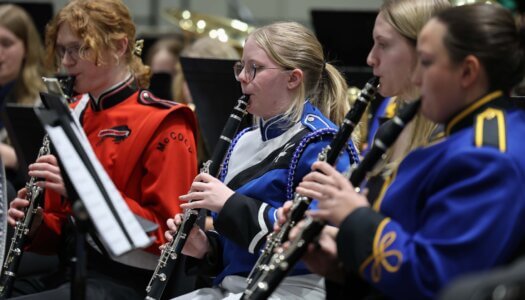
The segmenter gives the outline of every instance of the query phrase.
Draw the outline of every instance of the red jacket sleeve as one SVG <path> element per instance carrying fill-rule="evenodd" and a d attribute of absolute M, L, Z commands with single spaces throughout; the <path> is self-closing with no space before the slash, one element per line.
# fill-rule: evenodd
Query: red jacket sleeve
<path fill-rule="evenodd" d="M 45 194 L 42 223 L 33 235 L 32 239 L 28 245 L 26 250 L 34 251 L 43 254 L 49 255 L 56 254 L 57 252 L 63 225 L 67 220 L 69 213 L 70 215 L 71 208 L 69 200 L 63 198 L 58 194 L 52 191 L 46 190 Z"/>

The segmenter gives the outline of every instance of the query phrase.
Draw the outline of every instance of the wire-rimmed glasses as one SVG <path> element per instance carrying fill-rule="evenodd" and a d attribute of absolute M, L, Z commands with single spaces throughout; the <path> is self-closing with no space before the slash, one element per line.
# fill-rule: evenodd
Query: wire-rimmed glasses
<path fill-rule="evenodd" d="M 255 64 L 254 63 L 245 65 L 241 62 L 236 62 L 233 67 L 235 78 L 238 81 L 240 81 L 240 77 L 243 70 L 244 70 L 244 78 L 247 82 L 251 82 L 255 77 L 257 73 L 258 70 L 269 69 L 283 69 L 280 67 L 271 67 L 259 66 Z"/>
<path fill-rule="evenodd" d="M 55 49 L 55 54 L 58 61 L 62 61 L 66 54 L 68 55 L 70 59 L 77 61 L 79 59 L 81 51 L 85 51 L 85 48 L 80 44 L 76 43 L 68 46 L 57 45 Z"/>

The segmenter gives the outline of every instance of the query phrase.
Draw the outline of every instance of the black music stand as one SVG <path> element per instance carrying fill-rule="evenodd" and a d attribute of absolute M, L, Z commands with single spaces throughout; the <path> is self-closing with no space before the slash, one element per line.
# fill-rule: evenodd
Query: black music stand
<path fill-rule="evenodd" d="M 118 256 L 138 248 L 143 248 L 151 245 L 152 239 L 148 238 L 141 224 L 131 212 L 93 152 L 80 126 L 65 103 L 64 99 L 60 96 L 42 93 L 41 97 L 46 109 L 35 109 L 37 117 L 39 118 L 56 150 L 62 174 L 69 198 L 73 200 L 72 208 L 77 231 L 76 248 L 76 256 L 73 262 L 73 280 L 71 284 L 71 299 L 84 299 L 86 290 L 86 263 L 85 244 L 87 232 L 93 231 L 98 234 L 92 238 L 99 237 L 101 250 L 113 256 Z M 148 231 L 153 226 L 148 226 Z"/>
<path fill-rule="evenodd" d="M 232 109 L 236 105 L 237 101 L 242 94 L 240 83 L 236 81 L 233 72 L 234 60 L 197 58 L 181 57 L 180 60 L 185 78 L 192 96 L 195 105 L 195 109 L 201 133 L 207 153 L 212 153 Z M 250 125 L 250 118 L 246 118 L 241 125 L 240 129 Z"/>
<path fill-rule="evenodd" d="M 28 169 L 28 165 L 36 160 L 45 132 L 38 120 L 35 114 L 34 107 L 22 105 L 14 103 L 6 103 L 4 108 L 0 111 L 0 117 L 6 129 L 12 145 L 16 152 L 19 168 L 19 172 L 23 175 L 27 182 L 29 180 Z"/>

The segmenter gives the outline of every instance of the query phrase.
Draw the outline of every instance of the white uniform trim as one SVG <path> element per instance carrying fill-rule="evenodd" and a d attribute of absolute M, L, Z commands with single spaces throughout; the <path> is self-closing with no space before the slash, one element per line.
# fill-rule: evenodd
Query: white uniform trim
<path fill-rule="evenodd" d="M 258 128 L 244 134 L 237 143 L 236 147 L 235 147 L 231 156 L 237 158 L 233 161 L 230 161 L 228 167 L 228 172 L 223 182 L 226 184 L 239 173 L 261 162 L 271 153 L 277 149 L 281 148 L 284 144 L 305 127 L 302 123 L 297 123 L 283 134 L 270 140 L 263 141 L 260 129 Z M 254 134 L 257 137 L 253 137 Z"/>
<path fill-rule="evenodd" d="M 81 114 L 84 110 L 89 101 L 89 95 L 87 94 L 83 94 L 81 98 L 77 101 L 79 102 L 75 107 L 73 110 L 73 113 L 77 120 L 79 120 Z"/>
<path fill-rule="evenodd" d="M 267 203 L 263 203 L 259 209 L 258 214 L 258 222 L 261 229 L 254 237 L 250 243 L 249 246 L 248 251 L 252 254 L 254 253 L 256 245 L 268 232 L 268 231 L 264 218 L 264 212 L 266 208 L 268 205 Z"/>

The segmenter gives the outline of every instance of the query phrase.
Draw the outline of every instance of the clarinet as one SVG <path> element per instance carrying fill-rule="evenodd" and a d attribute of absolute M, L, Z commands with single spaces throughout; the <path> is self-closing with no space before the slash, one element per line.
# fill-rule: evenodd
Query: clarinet
<path fill-rule="evenodd" d="M 48 93 L 55 94 L 64 97 L 68 102 L 72 96 L 74 92 L 75 77 L 70 75 L 62 74 L 58 74 L 53 77 L 42 77 L 42 79 L 47 88 Z"/>
<path fill-rule="evenodd" d="M 279 253 L 275 253 L 259 278 L 250 288 L 246 289 L 241 298 L 244 300 L 256 300 L 267 299 L 273 292 L 294 266 L 306 252 L 308 244 L 314 241 L 319 235 L 324 227 L 326 222 L 307 217 L 305 223 L 305 225 L 291 244 L 289 248 Z M 420 101 L 418 100 L 403 107 L 393 119 L 379 128 L 374 139 L 372 147 L 357 167 L 352 172 L 349 179 L 354 187 L 358 187 L 362 182 L 366 175 L 375 165 L 386 151 L 395 141 L 405 127 L 415 115 L 419 109 Z"/>
<path fill-rule="evenodd" d="M 331 143 L 322 150 L 318 156 L 318 161 L 325 161 L 331 165 L 335 164 L 340 153 L 346 145 L 349 138 L 365 111 L 368 105 L 374 98 L 377 92 L 379 81 L 379 77 L 373 77 L 366 83 L 364 88 L 360 92 L 350 111 L 346 115 L 337 133 Z M 248 288 L 250 288 L 252 283 L 258 281 L 257 279 L 268 264 L 275 250 L 288 239 L 288 234 L 295 224 L 301 220 L 312 201 L 313 200 L 295 192 L 293 203 L 287 220 L 281 227 L 280 231 L 271 233 L 268 237 L 266 244 L 259 257 L 247 278 Z"/>
<path fill-rule="evenodd" d="M 58 74 L 54 76 L 57 78 L 61 88 L 64 96 L 68 99 L 73 96 L 74 92 L 74 86 L 76 78 L 72 76 L 65 74 Z"/>
<path fill-rule="evenodd" d="M 146 300 L 155 300 L 160 299 L 168 281 L 169 277 L 173 271 L 184 246 L 190 231 L 197 219 L 199 214 L 200 209 L 187 209 L 184 214 L 182 222 L 173 240 L 166 244 L 161 254 L 156 268 L 146 288 Z M 221 165 L 227 153 L 233 138 L 236 133 L 245 114 L 249 96 L 243 95 L 237 100 L 237 104 L 230 115 L 217 143 L 210 159 L 203 164 L 201 171 L 216 177 L 221 169 Z"/>
<path fill-rule="evenodd" d="M 23 247 L 27 239 L 28 234 L 31 228 L 37 209 L 41 206 L 43 197 L 43 188 L 37 186 L 36 183 L 39 178 L 32 176 L 26 184 L 27 193 L 25 199 L 29 201 L 29 206 L 24 209 L 25 214 L 23 220 L 16 222 L 13 236 L 7 253 L 3 263 L 2 272 L 0 275 L 0 299 L 10 297 L 17 272 L 23 253 Z M 52 78 L 42 77 L 42 79 L 49 90 L 54 92 L 57 84 L 59 85 L 60 89 L 58 93 L 68 101 L 73 89 L 75 78 L 74 76 L 60 75 Z M 37 156 L 37 159 L 42 156 L 50 154 L 50 141 L 48 135 L 44 135 L 42 145 Z"/>
<path fill-rule="evenodd" d="M 39 178 L 32 176 L 26 184 L 27 193 L 25 199 L 29 201 L 29 205 L 25 210 L 25 215 L 22 221 L 17 221 L 15 227 L 14 234 L 11 240 L 10 246 L 4 261 L 2 274 L 0 276 L 0 299 L 4 299 L 10 296 L 18 268 L 23 252 L 23 248 L 29 232 L 33 223 L 34 217 L 41 202 L 43 189 L 35 184 Z M 50 142 L 48 137 L 46 134 L 43 139 L 43 144 L 39 150 L 37 158 L 50 153 Z"/>

